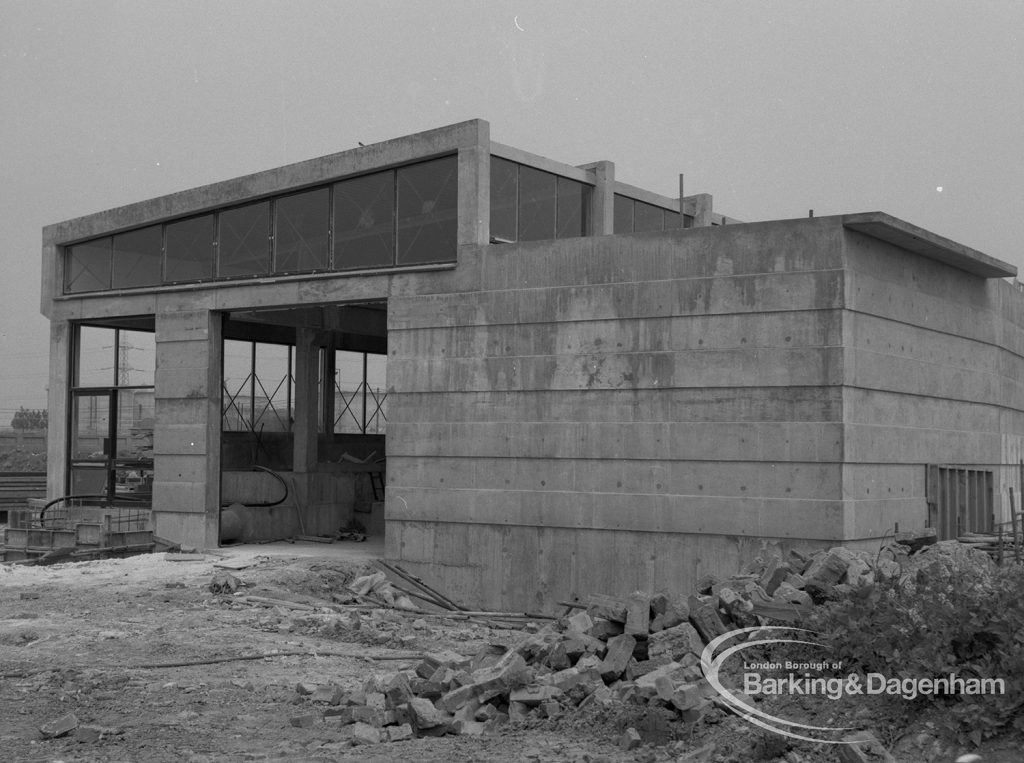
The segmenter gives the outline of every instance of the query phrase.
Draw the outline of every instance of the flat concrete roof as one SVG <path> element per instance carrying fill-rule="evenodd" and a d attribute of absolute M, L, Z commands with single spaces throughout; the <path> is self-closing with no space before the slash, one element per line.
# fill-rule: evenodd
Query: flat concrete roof
<path fill-rule="evenodd" d="M 842 216 L 842 222 L 845 227 L 865 234 L 928 258 L 936 260 L 984 278 L 1001 278 L 1017 276 L 1017 267 L 882 212 L 868 212 Z"/>

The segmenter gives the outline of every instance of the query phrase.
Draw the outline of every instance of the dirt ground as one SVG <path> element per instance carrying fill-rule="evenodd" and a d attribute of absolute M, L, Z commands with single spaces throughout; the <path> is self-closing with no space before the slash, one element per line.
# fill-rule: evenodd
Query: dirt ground
<path fill-rule="evenodd" d="M 608 761 L 783 761 L 797 763 L 838 760 L 833 748 L 792 747 L 715 708 L 694 728 L 683 732 L 661 724 L 661 744 L 625 752 L 616 744 L 626 726 L 651 723 L 638 708 L 598 708 L 549 719 L 507 725 L 487 736 L 425 738 L 355 747 L 340 725 L 295 689 L 298 683 L 336 685 L 348 691 L 362 688 L 372 677 L 414 667 L 420 655 L 449 649 L 468 656 L 491 643 L 510 645 L 524 634 L 433 616 L 414 616 L 391 610 L 361 611 L 347 619 L 359 627 L 340 627 L 338 616 L 242 603 L 237 596 L 212 594 L 208 587 L 223 562 L 250 566 L 229 572 L 244 584 L 239 594 L 303 601 L 303 597 L 326 599 L 368 568 L 372 550 L 352 544 L 353 554 L 326 558 L 318 548 L 252 546 L 199 555 L 196 561 L 174 561 L 175 555 L 158 554 L 46 566 L 0 566 L 0 758 L 6 761 L 346 761 Z M 904 740 L 900 761 L 955 760 L 955 753 L 918 740 Z M 39 728 L 73 712 L 78 727 L 63 736 L 46 739 Z M 985 763 L 1019 760 L 1019 748 L 1001 751 L 995 743 L 982 751 Z M 311 726 L 297 726 L 291 721 L 314 710 L 315 721 Z"/>

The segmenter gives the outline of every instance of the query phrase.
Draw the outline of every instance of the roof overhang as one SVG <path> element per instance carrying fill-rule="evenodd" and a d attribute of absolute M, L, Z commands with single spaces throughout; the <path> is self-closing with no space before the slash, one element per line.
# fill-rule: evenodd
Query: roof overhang
<path fill-rule="evenodd" d="M 882 212 L 869 212 L 842 216 L 842 223 L 845 227 L 889 243 L 906 250 L 960 269 L 983 278 L 1001 278 L 1017 276 L 1017 267 L 1004 262 Z"/>

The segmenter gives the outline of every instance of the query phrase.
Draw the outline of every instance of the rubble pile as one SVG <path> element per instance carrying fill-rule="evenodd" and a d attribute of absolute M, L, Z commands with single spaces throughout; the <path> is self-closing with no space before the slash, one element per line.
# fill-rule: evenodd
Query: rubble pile
<path fill-rule="evenodd" d="M 423 656 L 413 669 L 378 675 L 354 692 L 334 685 L 297 684 L 297 691 L 308 708 L 290 719 L 296 727 L 335 718 L 356 745 L 385 742 L 420 736 L 485 734 L 506 723 L 561 717 L 591 705 L 609 707 L 616 703 L 646 706 L 675 719 L 683 730 L 697 723 L 713 705 L 729 710 L 703 678 L 699 658 L 707 642 L 736 628 L 763 626 L 767 620 L 799 620 L 813 605 L 860 592 L 880 578 L 899 576 L 908 558 L 908 547 L 895 544 L 875 554 L 838 547 L 807 556 L 792 551 L 785 560 L 777 557 L 757 558 L 737 574 L 724 579 L 704 578 L 693 596 L 638 592 L 623 598 L 595 595 L 570 607 L 574 613 L 530 632 L 511 646 L 490 645 L 470 657 L 450 651 Z M 632 749 L 647 741 L 631 727 L 618 740 L 622 749 Z"/>
<path fill-rule="evenodd" d="M 614 702 L 648 703 L 671 710 L 683 723 L 694 724 L 709 705 L 712 692 L 702 677 L 698 662 L 703 642 L 689 619 L 688 603 L 662 595 L 635 594 L 624 600 L 595 595 L 586 609 L 527 635 L 510 647 L 493 644 L 468 657 L 451 651 L 426 655 L 413 669 L 376 676 L 358 691 L 345 691 L 338 686 L 298 684 L 296 691 L 315 707 L 292 718 L 292 723 L 299 726 L 334 717 L 349 730 L 355 744 L 394 741 L 414 736 L 456 734 L 480 735 L 506 723 L 558 717 L 592 704 L 608 705 Z M 623 738 L 623 745 L 629 749 L 643 742 L 632 729 Z"/>

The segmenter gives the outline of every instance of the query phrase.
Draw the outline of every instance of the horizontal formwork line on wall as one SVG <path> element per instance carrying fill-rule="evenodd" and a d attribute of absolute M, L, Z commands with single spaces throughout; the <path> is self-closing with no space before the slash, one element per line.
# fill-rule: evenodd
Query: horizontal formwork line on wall
<path fill-rule="evenodd" d="M 838 273 L 846 274 L 849 269 L 842 267 L 815 268 L 784 270 L 754 270 L 737 273 L 713 273 L 697 275 L 684 275 L 659 278 L 648 278 L 626 277 L 625 268 L 612 268 L 608 278 L 595 279 L 586 277 L 591 274 L 572 267 L 573 276 L 582 276 L 577 282 L 515 286 L 510 285 L 494 288 L 480 288 L 479 293 L 518 292 L 567 288 L 670 283 L 682 283 L 704 281 L 718 281 L 730 279 L 761 278 L 765 276 L 780 277 Z M 656 258 L 665 256 L 666 252 L 651 252 L 648 256 Z M 422 295 L 422 298 L 428 298 L 436 295 Z M 634 264 L 635 260 L 629 260 L 630 264 Z"/>
<path fill-rule="evenodd" d="M 419 487 L 415 488 L 389 488 L 388 520 L 439 521 L 460 521 L 494 525 L 557 526 L 580 529 L 600 528 L 624 530 L 710 533 L 765 536 L 807 537 L 807 533 L 840 533 L 844 514 L 843 501 L 838 496 L 799 501 L 782 499 L 688 496 L 684 499 L 665 494 L 637 495 L 618 493 L 555 492 L 475 489 L 458 490 Z"/>
<path fill-rule="evenodd" d="M 862 316 L 918 331 L 924 334 L 955 340 L 985 347 L 998 351 L 1007 353 L 1016 358 L 1024 358 L 1024 351 L 1017 351 L 1005 344 L 975 336 L 967 336 L 951 331 L 937 328 L 933 325 L 927 325 L 916 323 L 879 313 L 845 307 L 839 309 L 844 313 L 844 318 L 850 316 Z M 1024 349 L 1024 329 L 1021 329 L 1021 344 Z M 1001 320 L 994 312 L 990 314 Z"/>
<path fill-rule="evenodd" d="M 610 459 L 595 457 L 558 456 L 546 457 L 491 455 L 467 456 L 426 456 L 395 454 L 389 453 L 388 460 L 403 458 L 412 461 L 442 459 L 465 460 L 507 460 L 513 462 L 532 460 L 539 462 L 582 462 L 605 463 L 609 461 L 636 464 L 685 464 L 689 463 L 708 464 L 749 465 L 758 467 L 775 466 L 837 467 L 852 466 L 882 467 L 900 469 L 936 466 L 949 466 L 957 468 L 1000 468 L 1007 467 L 1020 468 L 1018 463 L 995 463 L 959 461 L 937 461 L 933 462 L 913 461 L 905 462 L 860 460 L 856 461 L 831 460 L 815 461 L 800 460 L 788 461 L 777 459 L 771 461 L 752 459 L 702 458 L 663 458 L 659 459 L 643 458 L 617 457 Z M 400 486 L 394 482 L 395 488 Z"/>
<path fill-rule="evenodd" d="M 403 331 L 415 328 L 442 328 L 513 324 L 547 325 L 577 321 L 621 319 L 626 320 L 666 316 L 700 316 L 761 314 L 842 310 L 841 285 L 835 285 L 834 293 L 819 297 L 812 286 L 775 291 L 770 301 L 761 294 L 756 296 L 716 294 L 718 305 L 711 305 L 711 296 L 700 293 L 684 294 L 670 282 L 665 282 L 664 294 L 659 295 L 637 284 L 627 284 L 615 287 L 561 287 L 542 290 L 495 292 L 491 293 L 473 292 L 419 298 L 413 297 L 396 298 L 397 306 L 389 307 L 388 323 L 389 331 Z M 811 292 L 807 297 L 798 298 L 797 294 Z M 658 296 L 671 302 L 658 302 Z"/>
<path fill-rule="evenodd" d="M 980 407 L 1024 415 L 1024 408 L 1015 408 L 1004 403 L 980 400 L 971 400 L 955 397 L 921 393 L 907 390 L 844 384 L 838 385 L 841 389 L 884 394 L 896 397 L 908 397 L 925 401 L 939 401 L 956 405 Z M 873 422 L 864 422 L 853 420 L 846 420 L 837 423 L 849 425 L 884 426 Z M 987 432 L 990 430 L 961 430 L 951 429 L 945 431 L 974 431 Z M 1015 434 L 1011 432 L 991 432 L 995 434 Z M 922 429 L 932 429 L 929 427 L 918 427 Z M 1019 434 L 1024 437 L 1024 430 Z M 1006 377 L 1000 377 L 1012 381 Z"/>

